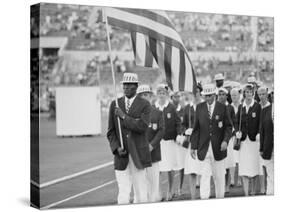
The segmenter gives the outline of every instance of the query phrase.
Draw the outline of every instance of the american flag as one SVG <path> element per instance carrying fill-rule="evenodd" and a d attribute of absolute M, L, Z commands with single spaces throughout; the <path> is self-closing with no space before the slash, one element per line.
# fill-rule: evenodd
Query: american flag
<path fill-rule="evenodd" d="M 108 24 L 128 30 L 131 34 L 132 41 L 136 65 L 140 65 L 146 67 L 155 67 L 156 65 L 165 72 L 166 80 L 167 83 L 170 88 L 175 91 L 186 91 L 195 92 L 196 86 L 196 80 L 192 64 L 185 47 L 180 36 L 174 27 L 168 16 L 164 11 L 126 8 L 114 8 L 106 7 L 105 10 Z"/>

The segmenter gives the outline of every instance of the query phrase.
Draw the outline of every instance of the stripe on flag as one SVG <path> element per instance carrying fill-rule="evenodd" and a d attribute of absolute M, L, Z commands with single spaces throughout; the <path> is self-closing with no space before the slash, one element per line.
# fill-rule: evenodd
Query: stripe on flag
<path fill-rule="evenodd" d="M 106 8 L 106 12 L 109 24 L 118 27 L 123 28 L 130 31 L 133 45 L 133 49 L 135 57 L 136 65 L 147 67 L 152 67 L 154 63 L 157 63 L 158 67 L 165 72 L 166 81 L 170 88 L 176 91 L 191 91 L 195 92 L 196 88 L 196 80 L 192 64 L 185 47 L 180 36 L 175 29 L 167 14 L 163 11 L 136 9 L 122 8 Z"/>
<path fill-rule="evenodd" d="M 157 62 L 155 60 L 149 48 L 148 43 L 148 36 L 140 33 L 135 32 L 131 32 L 131 35 L 133 50 L 135 58 L 135 62 L 137 66 L 148 67 L 154 68 L 158 68 Z"/>

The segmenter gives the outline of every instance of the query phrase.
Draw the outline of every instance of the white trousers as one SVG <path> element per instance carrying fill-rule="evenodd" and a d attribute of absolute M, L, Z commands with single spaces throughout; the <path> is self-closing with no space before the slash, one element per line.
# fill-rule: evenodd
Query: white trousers
<path fill-rule="evenodd" d="M 272 158 L 269 160 L 264 160 L 264 165 L 266 169 L 267 175 L 267 179 L 266 177 L 267 182 L 267 186 L 266 193 L 268 195 L 273 195 L 274 193 L 274 157 L 272 154 Z"/>
<path fill-rule="evenodd" d="M 148 201 L 151 202 L 155 202 L 160 201 L 159 188 L 159 177 L 160 179 L 159 172 L 159 162 L 154 162 L 156 163 L 152 163 L 152 167 L 150 167 L 146 168 L 147 177 L 148 191 Z"/>
<path fill-rule="evenodd" d="M 118 204 L 129 204 L 130 202 L 130 195 L 132 187 L 133 187 L 134 195 L 134 203 L 143 203 L 148 201 L 147 194 L 147 186 L 146 169 L 138 169 L 136 168 L 132 159 L 130 155 L 129 156 L 129 161 L 128 165 L 126 169 L 121 171 L 119 170 L 115 170 L 115 173 L 118 186 Z"/>
<path fill-rule="evenodd" d="M 201 177 L 200 184 L 200 198 L 203 199 L 208 199 L 210 196 L 210 182 L 211 176 L 213 176 L 215 187 L 216 198 L 222 198 L 224 197 L 225 189 L 225 160 L 217 161 L 214 158 L 211 143 L 210 143 L 208 151 L 204 160 L 200 162 Z"/>

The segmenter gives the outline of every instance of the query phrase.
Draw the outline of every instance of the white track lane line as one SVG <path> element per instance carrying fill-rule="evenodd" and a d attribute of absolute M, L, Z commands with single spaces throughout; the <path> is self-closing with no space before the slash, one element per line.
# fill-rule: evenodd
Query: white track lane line
<path fill-rule="evenodd" d="M 32 184 L 40 188 L 41 189 L 52 185 L 58 183 L 71 179 L 93 172 L 106 167 L 114 164 L 113 163 L 112 161 L 90 168 L 70 175 L 69 175 L 59 178 L 43 183 L 40 184 L 32 180 L 30 181 L 31 183 Z"/>
<path fill-rule="evenodd" d="M 113 181 L 110 181 L 94 188 L 88 190 L 75 195 L 54 203 L 48 205 L 41 208 L 39 209 L 45 210 L 43 209 L 48 209 L 52 207 L 56 206 L 65 202 L 76 198 L 87 194 L 91 192 L 95 191 L 108 185 L 112 184 L 117 181 L 115 180 L 111 180 Z"/>
<path fill-rule="evenodd" d="M 50 204 L 39 209 L 45 210 L 43 209 L 48 209 L 52 207 L 56 206 L 63 203 L 76 198 L 87 194 L 91 192 L 95 191 L 99 189 L 114 183 L 117 181 L 115 180 L 111 180 L 113 181 L 110 181 L 101 185 L 88 190 L 75 195 L 69 197 L 60 201 Z M 168 182 L 167 178 L 166 180 L 162 181 L 162 185 L 163 184 Z M 176 173 L 174 177 L 176 177 L 180 174 Z"/>

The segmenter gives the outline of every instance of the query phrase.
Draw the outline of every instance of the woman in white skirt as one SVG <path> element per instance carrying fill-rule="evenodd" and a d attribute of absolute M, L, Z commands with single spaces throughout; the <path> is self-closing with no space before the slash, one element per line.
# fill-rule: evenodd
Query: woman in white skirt
<path fill-rule="evenodd" d="M 232 136 L 229 141 L 227 149 L 227 156 L 225 160 L 226 176 L 226 185 L 225 192 L 228 193 L 231 185 L 233 186 L 234 184 L 234 174 L 233 170 L 235 170 L 234 150 L 233 147 L 234 140 L 233 136 Z M 230 122 L 232 126 L 232 132 L 234 132 L 235 114 L 235 112 L 233 106 L 227 103 L 228 90 L 226 88 L 222 87 L 221 86 L 218 90 L 218 101 L 221 103 L 226 105 L 230 118 Z"/>
<path fill-rule="evenodd" d="M 183 146 L 187 148 L 187 153 L 185 159 L 185 164 L 184 171 L 185 175 L 188 175 L 189 185 L 191 195 L 191 199 L 195 199 L 196 197 L 196 181 L 200 174 L 200 165 L 198 159 L 194 159 L 191 157 L 190 150 L 191 145 L 190 144 L 190 136 L 191 136 L 195 118 L 196 105 L 202 102 L 201 94 L 202 88 L 200 84 L 198 84 L 197 87 L 195 97 L 191 92 L 189 96 L 190 102 L 184 109 L 183 125 L 185 129 L 186 140 Z"/>
<path fill-rule="evenodd" d="M 239 186 L 242 184 L 241 179 L 241 177 L 237 176 L 237 177 L 234 175 L 238 174 L 239 166 L 239 151 L 234 149 L 234 144 L 236 141 L 236 136 L 233 136 L 229 142 L 228 149 L 227 151 L 232 153 L 232 157 L 234 162 L 235 163 L 234 168 L 230 168 L 230 181 L 232 185 L 233 181 L 235 186 Z M 241 103 L 241 96 L 239 88 L 233 88 L 230 93 L 232 102 L 231 105 L 234 109 L 235 114 L 235 118 L 237 117 L 238 109 L 238 108 Z M 227 162 L 226 166 L 229 167 L 232 162 L 229 163 Z M 235 182 L 235 177 L 238 180 L 236 181 Z M 234 122 L 235 124 L 235 119 Z"/>
<path fill-rule="evenodd" d="M 244 102 L 239 106 L 237 116 L 237 121 L 235 125 L 236 131 L 236 137 L 241 140 L 240 152 L 239 159 L 239 176 L 242 176 L 244 192 L 247 197 L 249 193 L 249 181 L 251 184 L 251 194 L 254 194 L 255 184 L 256 179 L 259 174 L 260 170 L 259 147 L 259 142 L 257 142 L 256 137 L 258 135 L 259 131 L 260 117 L 261 107 L 254 99 L 254 90 L 252 84 L 247 84 L 244 89 L 243 93 L 244 97 Z"/>
<path fill-rule="evenodd" d="M 155 107 L 162 111 L 163 111 L 164 121 L 165 130 L 163 138 L 160 143 L 161 155 L 161 160 L 159 163 L 159 168 L 160 172 L 168 172 L 168 191 L 166 196 L 166 200 L 171 200 L 174 194 L 173 192 L 174 172 L 176 170 L 178 170 L 178 165 L 176 152 L 178 143 L 177 145 L 175 142 L 177 138 L 181 133 L 181 120 L 177 114 L 175 106 L 169 102 L 168 85 L 160 84 L 157 88 L 157 99 L 155 103 Z"/>
<path fill-rule="evenodd" d="M 176 108 L 177 115 L 180 117 L 181 123 L 181 132 L 182 136 L 177 136 L 176 143 L 179 145 L 176 145 L 176 151 L 177 167 L 174 168 L 179 171 L 179 176 L 180 178 L 177 192 L 177 196 L 180 196 L 182 193 L 184 177 L 185 158 L 187 153 L 187 150 L 182 145 L 185 138 L 184 133 L 184 129 L 182 123 L 183 123 L 184 111 L 184 106 L 183 108 L 184 103 L 180 92 L 173 92 L 173 95 L 172 93 L 171 98 L 173 103 Z"/>

